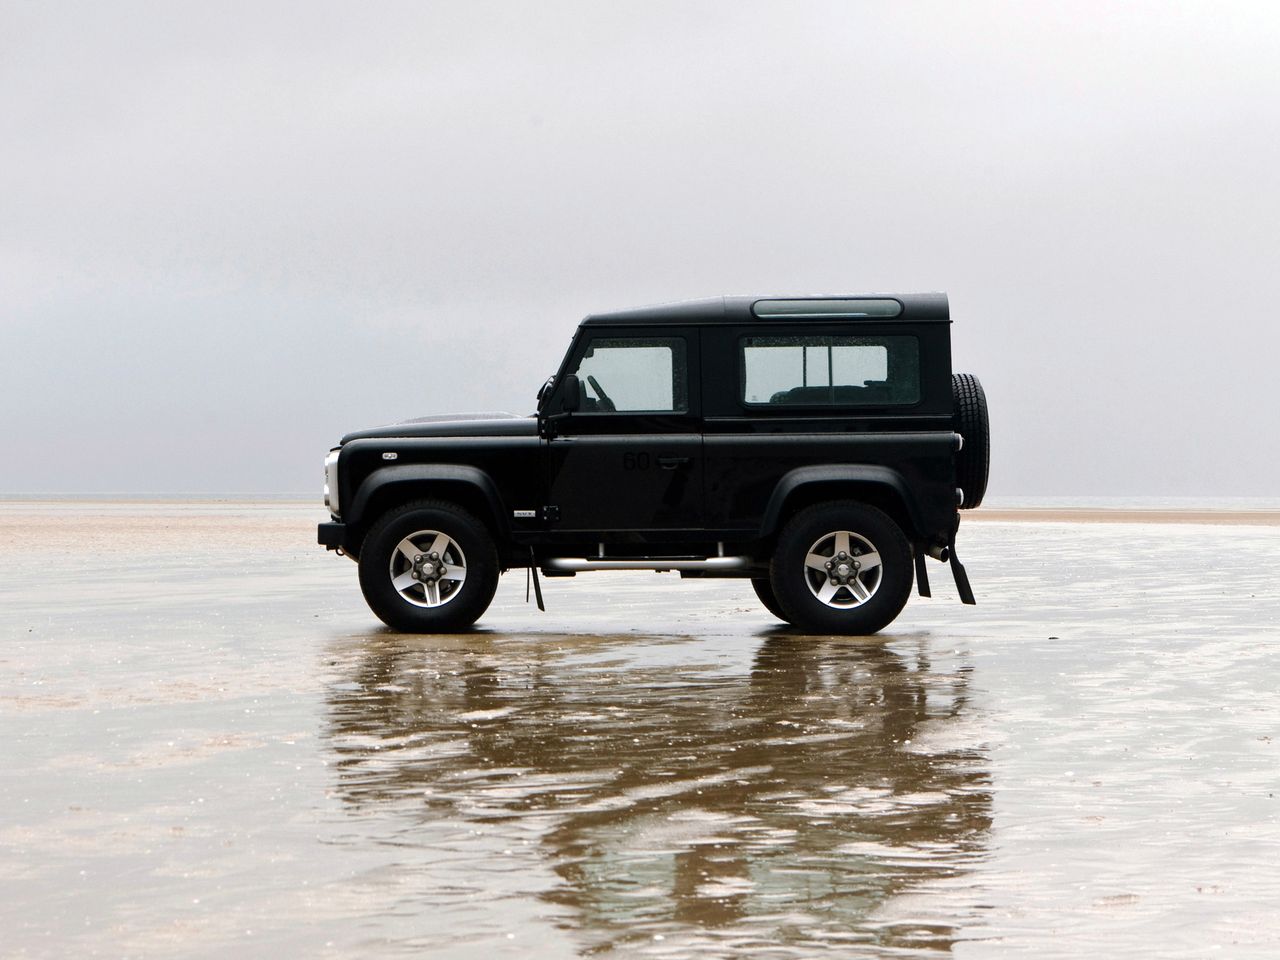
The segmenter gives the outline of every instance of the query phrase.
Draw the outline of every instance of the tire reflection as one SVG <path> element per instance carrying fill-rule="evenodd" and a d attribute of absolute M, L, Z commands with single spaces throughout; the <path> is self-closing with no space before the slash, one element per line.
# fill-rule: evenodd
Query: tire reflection
<path fill-rule="evenodd" d="M 747 673 L 690 664 L 686 650 L 697 643 L 668 638 L 637 656 L 635 637 L 513 641 L 497 638 L 428 641 L 386 636 L 362 638 L 336 657 L 345 674 L 327 696 L 329 735 L 340 797 L 361 810 L 393 808 L 407 827 L 445 818 L 533 835 L 560 882 L 536 894 L 555 903 L 596 950 L 652 938 L 709 937 L 722 953 L 751 955 L 873 944 L 892 953 L 949 949 L 974 908 L 963 878 L 985 849 L 992 814 L 987 763 L 981 749 L 965 743 L 968 673 L 963 666 L 942 673 L 931 666 L 925 641 L 887 643 L 771 637 L 761 643 Z M 930 891 L 929 908 L 893 909 L 904 893 Z"/>

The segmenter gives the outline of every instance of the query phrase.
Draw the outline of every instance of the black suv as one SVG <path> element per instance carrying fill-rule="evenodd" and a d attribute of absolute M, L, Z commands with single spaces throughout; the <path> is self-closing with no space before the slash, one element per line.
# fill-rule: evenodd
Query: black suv
<path fill-rule="evenodd" d="M 925 557 L 950 562 L 961 600 L 974 601 L 954 548 L 960 509 L 978 506 L 987 486 L 989 440 L 985 397 L 976 377 L 951 372 L 949 307 L 945 294 L 707 299 L 587 316 L 556 374 L 542 386 L 535 415 L 484 414 L 429 417 L 347 434 L 325 461 L 325 502 L 334 519 L 319 526 L 319 543 L 358 560 L 360 585 L 371 608 L 386 624 L 409 633 L 466 629 L 489 607 L 500 573 L 516 567 L 557 578 L 595 570 L 675 570 L 683 577 L 749 578 L 763 605 L 777 617 L 809 632 L 867 634 L 881 629 L 901 612 L 915 579 L 921 596 L 929 596 Z"/>

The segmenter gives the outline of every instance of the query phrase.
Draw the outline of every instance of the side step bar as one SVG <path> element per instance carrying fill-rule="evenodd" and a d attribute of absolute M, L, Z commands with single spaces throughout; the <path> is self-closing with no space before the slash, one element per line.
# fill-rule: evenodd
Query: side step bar
<path fill-rule="evenodd" d="M 751 566 L 751 557 L 718 556 L 704 559 L 676 559 L 664 560 L 659 558 L 615 560 L 603 559 L 552 558 L 541 561 L 543 570 L 568 573 L 615 570 L 648 570 L 660 572 L 679 571 L 711 571 L 744 570 Z"/>

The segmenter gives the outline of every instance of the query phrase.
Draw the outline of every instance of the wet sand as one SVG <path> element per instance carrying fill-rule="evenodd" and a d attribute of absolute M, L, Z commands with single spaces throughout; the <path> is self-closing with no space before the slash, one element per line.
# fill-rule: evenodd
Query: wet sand
<path fill-rule="evenodd" d="M 1280 526 L 1280 511 L 1272 510 L 1136 509 L 1098 508 L 996 508 L 979 510 L 965 516 L 969 520 L 979 522 L 1018 522 L 1166 524 Z"/>
<path fill-rule="evenodd" d="M 480 631 L 459 637 L 404 637 L 381 628 L 362 604 L 352 564 L 313 545 L 317 508 L 290 504 L 9 503 L 0 504 L 0 956 L 310 956 L 569 957 L 601 953 L 662 957 L 1006 957 L 1275 957 L 1280 950 L 1278 627 L 1276 522 L 1156 522 L 1144 512 L 1118 523 L 974 513 L 960 540 L 980 606 L 960 606 L 942 565 L 931 564 L 935 598 L 916 599 L 880 638 L 799 638 L 776 625 L 745 585 L 635 572 L 546 581 L 547 614 L 524 604 L 524 576 L 508 575 Z"/>

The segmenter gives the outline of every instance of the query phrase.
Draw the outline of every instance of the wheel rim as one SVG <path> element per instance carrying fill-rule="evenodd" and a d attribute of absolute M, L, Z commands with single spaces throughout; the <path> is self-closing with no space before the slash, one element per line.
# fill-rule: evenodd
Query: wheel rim
<path fill-rule="evenodd" d="M 461 547 L 445 533 L 434 530 L 421 530 L 404 537 L 398 544 L 390 559 L 389 570 L 392 585 L 405 601 L 418 607 L 435 608 L 449 603 L 459 595 L 466 578 L 466 559 Z"/>
<path fill-rule="evenodd" d="M 810 591 L 816 599 L 827 606 L 838 609 L 853 609 L 866 604 L 877 593 L 883 578 L 883 568 L 879 552 L 872 542 L 865 537 L 852 531 L 834 531 L 821 537 L 810 547 L 804 562 L 804 576 Z"/>

